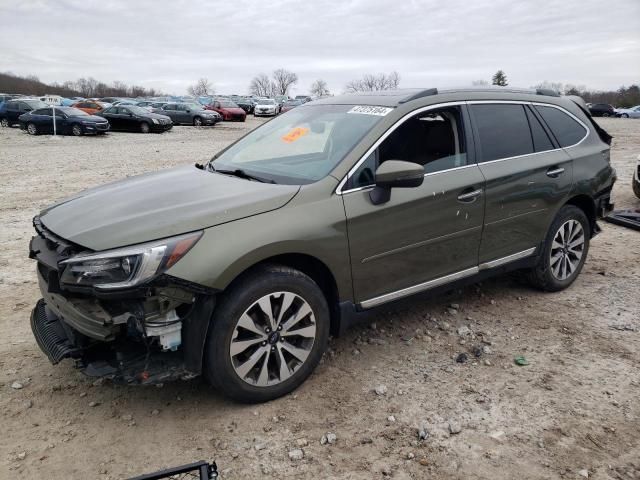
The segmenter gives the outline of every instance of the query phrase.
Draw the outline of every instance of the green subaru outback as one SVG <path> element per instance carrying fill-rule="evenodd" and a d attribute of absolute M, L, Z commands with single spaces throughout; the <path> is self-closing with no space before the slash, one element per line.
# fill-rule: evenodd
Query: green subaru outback
<path fill-rule="evenodd" d="M 591 239 L 599 230 L 595 220 L 611 209 L 610 193 L 616 177 L 609 158 L 611 137 L 592 120 L 582 100 L 561 96 L 548 91 L 500 89 L 410 90 L 333 97 L 305 104 L 261 126 L 214 156 L 209 163 L 143 175 L 85 191 L 43 210 L 33 221 L 37 234 L 30 243 L 30 257 L 37 260 L 37 273 L 42 295 L 31 315 L 31 325 L 38 344 L 54 364 L 71 357 L 86 374 L 128 383 L 145 384 L 202 375 L 229 397 L 246 402 L 263 402 L 290 392 L 307 378 L 320 361 L 330 334 L 337 335 L 366 311 L 420 292 L 434 293 L 509 270 L 524 269 L 535 286 L 550 292 L 569 287 L 583 268 Z"/>

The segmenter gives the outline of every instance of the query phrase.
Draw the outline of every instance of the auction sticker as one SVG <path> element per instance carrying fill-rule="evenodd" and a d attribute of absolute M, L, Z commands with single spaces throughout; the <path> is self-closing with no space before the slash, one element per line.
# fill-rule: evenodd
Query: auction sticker
<path fill-rule="evenodd" d="M 377 106 L 355 106 L 346 113 L 364 114 L 380 116 L 385 116 L 394 109 L 392 108 Z"/>
<path fill-rule="evenodd" d="M 291 130 L 285 135 L 280 138 L 287 143 L 292 143 L 308 133 L 310 129 L 301 127 L 296 127 Z"/>

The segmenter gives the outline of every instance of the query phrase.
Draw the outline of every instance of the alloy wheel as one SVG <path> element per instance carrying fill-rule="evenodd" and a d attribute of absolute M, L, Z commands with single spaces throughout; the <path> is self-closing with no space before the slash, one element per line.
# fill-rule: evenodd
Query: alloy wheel
<path fill-rule="evenodd" d="M 202 121 L 200 117 L 195 117 L 193 121 L 194 126 L 196 126 L 198 127 L 202 125 Z"/>
<path fill-rule="evenodd" d="M 5 118 L 4 118 L 0 121 L 0 125 L 4 128 L 8 128 L 9 127 L 9 123 L 7 119 Z"/>
<path fill-rule="evenodd" d="M 81 136 L 82 134 L 82 127 L 81 127 L 78 125 L 74 125 L 72 128 L 72 132 L 74 136 Z"/>
<path fill-rule="evenodd" d="M 232 365 L 239 378 L 252 385 L 261 387 L 272 386 L 287 380 L 304 364 L 310 354 L 316 338 L 316 321 L 314 312 L 306 300 L 293 292 L 273 292 L 258 299 L 241 315 L 234 328 L 229 351 Z"/>
<path fill-rule="evenodd" d="M 37 128 L 35 124 L 31 123 L 29 123 L 27 127 L 27 132 L 32 135 L 36 135 L 37 133 Z"/>
<path fill-rule="evenodd" d="M 585 241 L 585 236 L 583 228 L 580 222 L 572 219 L 562 224 L 553 239 L 550 254 L 550 266 L 552 274 L 559 280 L 565 280 L 575 273 L 579 265 L 584 253 Z"/>

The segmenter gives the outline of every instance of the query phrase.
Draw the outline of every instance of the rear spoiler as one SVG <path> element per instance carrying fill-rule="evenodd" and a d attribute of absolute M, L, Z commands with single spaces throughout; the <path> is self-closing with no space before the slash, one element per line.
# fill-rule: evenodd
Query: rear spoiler
<path fill-rule="evenodd" d="M 584 100 L 579 96 L 570 95 L 572 96 L 566 96 L 577 105 L 585 114 L 590 121 L 594 128 L 598 134 L 602 141 L 610 146 L 613 138 L 610 134 L 597 124 L 597 123 L 592 117 Z"/>

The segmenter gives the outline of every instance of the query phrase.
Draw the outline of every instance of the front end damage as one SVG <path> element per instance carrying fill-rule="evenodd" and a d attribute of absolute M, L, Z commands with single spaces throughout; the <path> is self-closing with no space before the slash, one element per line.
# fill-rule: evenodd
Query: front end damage
<path fill-rule="evenodd" d="M 203 350 L 210 318 L 215 304 L 215 292 L 204 287 L 164 274 L 135 287 L 111 290 L 102 290 L 90 287 L 70 285 L 61 282 L 66 260 L 76 255 L 86 253 L 86 249 L 65 241 L 46 229 L 36 216 L 33 223 L 37 233 L 30 242 L 30 258 L 37 259 L 37 275 L 42 296 L 31 313 L 31 326 L 38 345 L 54 365 L 66 358 L 74 359 L 76 367 L 89 376 L 110 378 L 117 382 L 146 384 L 178 379 L 188 379 L 201 374 Z"/>

